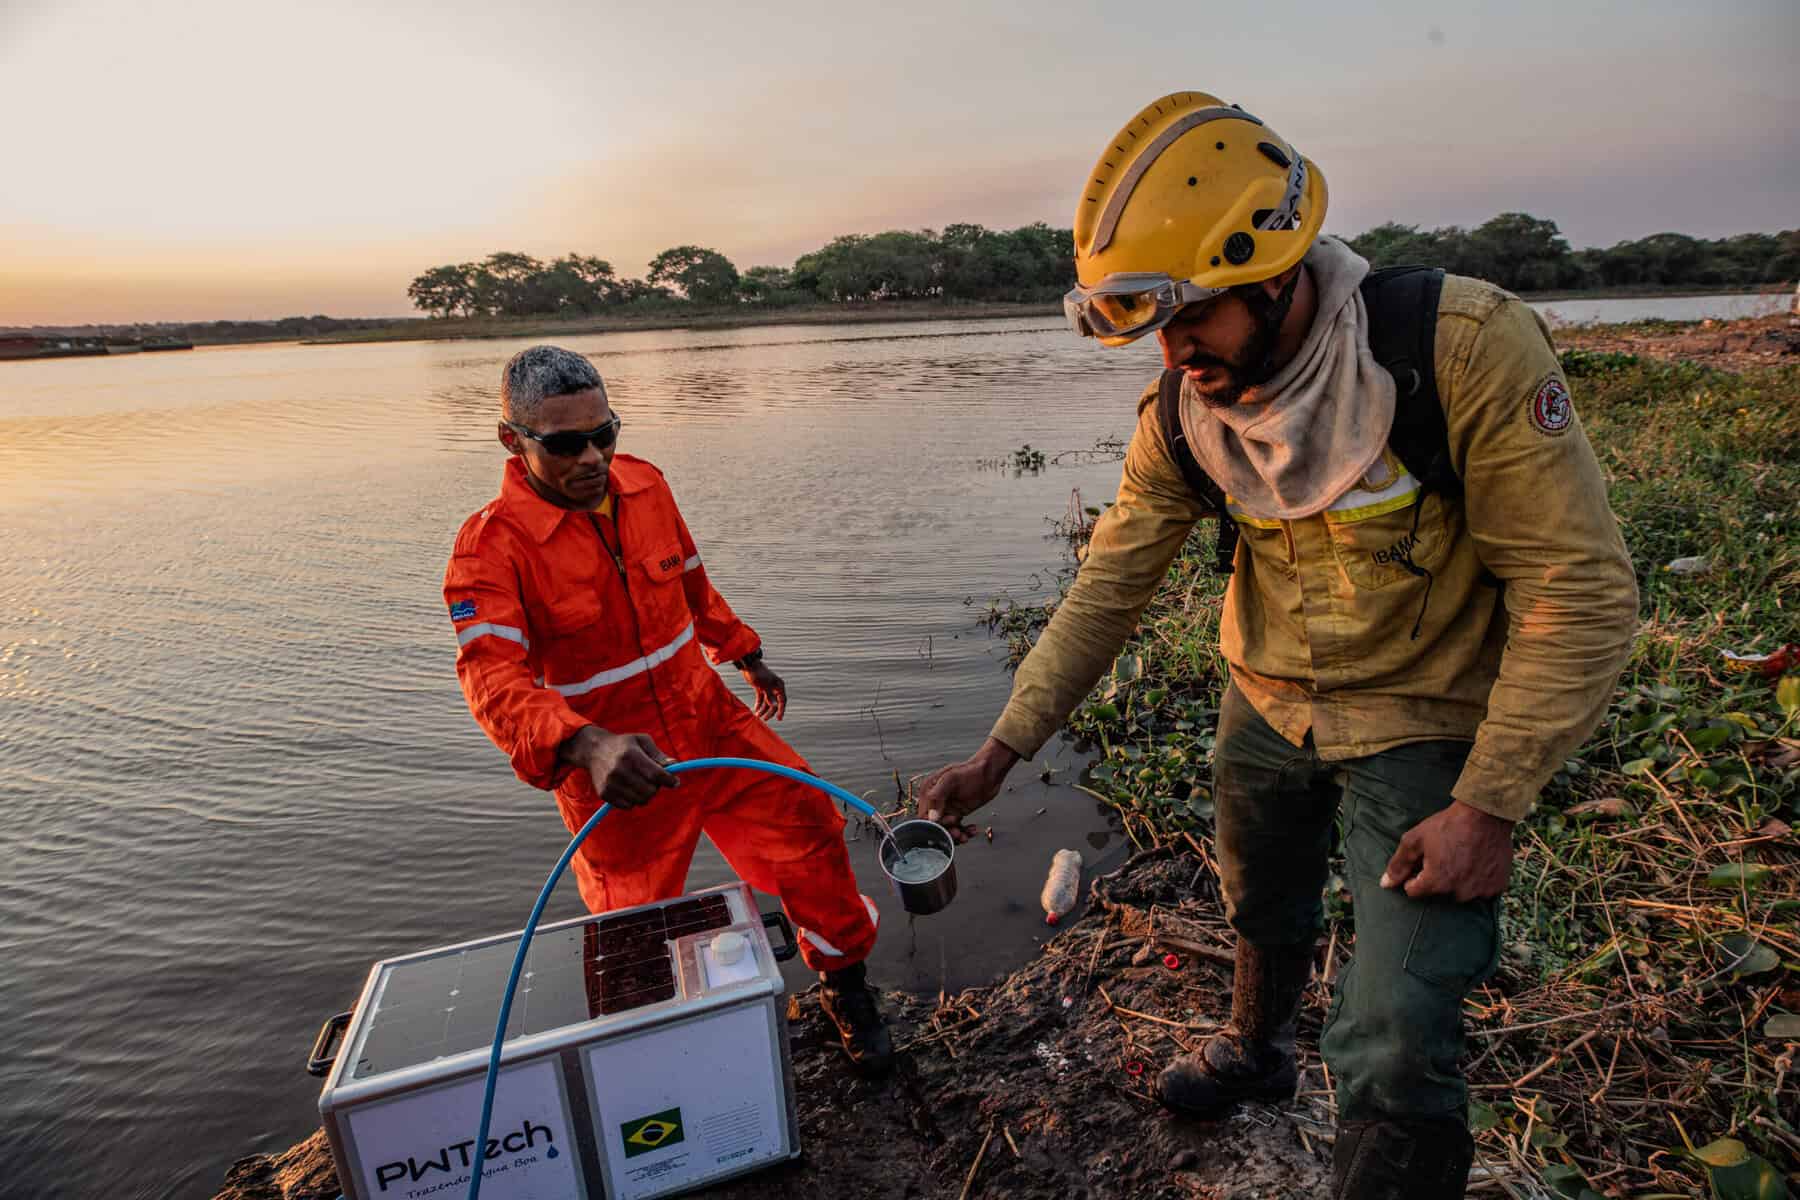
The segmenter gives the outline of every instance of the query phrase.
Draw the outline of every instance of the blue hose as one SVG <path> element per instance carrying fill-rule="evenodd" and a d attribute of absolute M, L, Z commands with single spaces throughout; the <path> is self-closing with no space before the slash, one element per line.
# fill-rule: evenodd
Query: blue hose
<path fill-rule="evenodd" d="M 468 1200 L 479 1200 L 498 1069 L 515 989 L 533 936 L 549 897 L 575 853 L 613 806 L 603 803 L 574 836 L 551 872 L 536 901 L 522 933 L 501 1004 L 486 1075 L 481 1115 Z M 713 768 L 742 768 L 777 775 L 812 786 L 848 804 L 871 818 L 879 816 L 867 802 L 843 789 L 820 778 L 786 766 L 753 759 L 729 757 L 695 759 L 665 765 L 670 774 Z"/>

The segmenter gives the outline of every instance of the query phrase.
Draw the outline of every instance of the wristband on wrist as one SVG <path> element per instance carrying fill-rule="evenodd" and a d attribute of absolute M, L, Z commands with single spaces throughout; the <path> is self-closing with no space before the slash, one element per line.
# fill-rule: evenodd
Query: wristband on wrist
<path fill-rule="evenodd" d="M 733 666 L 740 670 L 746 670 L 761 664 L 763 657 L 763 652 L 760 647 L 733 662 Z"/>

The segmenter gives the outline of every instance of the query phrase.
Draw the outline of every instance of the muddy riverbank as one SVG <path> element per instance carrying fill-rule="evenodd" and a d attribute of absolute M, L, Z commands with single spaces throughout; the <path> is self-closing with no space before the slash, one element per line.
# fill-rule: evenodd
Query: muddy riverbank
<path fill-rule="evenodd" d="M 1611 325 L 1574 325 L 1557 328 L 1556 339 L 1559 347 L 1594 353 L 1632 355 L 1661 361 L 1682 361 L 1733 372 L 1800 362 L 1800 329 L 1788 315 L 1778 314 L 1732 320 L 1705 320 L 1688 322 L 1642 321 Z"/>
<path fill-rule="evenodd" d="M 810 992 L 795 996 L 789 1006 L 803 1155 L 797 1161 L 697 1195 L 717 1200 L 793 1200 L 797 1197 L 1050 1200 L 1117 1197 L 1265 1200 L 1321 1194 L 1328 1175 L 1331 1117 L 1315 1046 L 1327 990 L 1317 981 L 1300 1018 L 1304 1071 L 1297 1099 L 1281 1105 L 1250 1105 L 1222 1122 L 1174 1119 L 1152 1100 L 1153 1077 L 1163 1061 L 1199 1040 L 1228 1015 L 1231 940 L 1220 918 L 1213 876 L 1200 858 L 1166 849 L 1139 855 L 1088 887 L 1088 898 L 1037 959 L 994 985 L 931 998 L 892 992 L 883 997 L 903 1055 L 894 1076 L 874 1083 L 850 1075 Z M 276 1156 L 253 1156 L 234 1164 L 216 1200 L 335 1200 L 338 1191 L 322 1134 Z"/>

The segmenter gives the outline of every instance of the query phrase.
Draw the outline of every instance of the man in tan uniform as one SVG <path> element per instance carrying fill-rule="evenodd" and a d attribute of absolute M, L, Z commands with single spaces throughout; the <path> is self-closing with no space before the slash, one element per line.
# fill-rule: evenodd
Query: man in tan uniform
<path fill-rule="evenodd" d="M 1100 518 L 1074 585 L 1018 672 L 1011 699 L 979 752 L 928 779 L 919 809 L 950 827 L 996 795 L 1009 768 L 1047 742 L 1114 659 L 1206 506 L 1176 461 L 1190 452 L 1241 533 L 1220 627 L 1232 682 L 1222 702 L 1213 766 L 1217 841 L 1228 917 L 1238 936 L 1231 1023 L 1198 1053 L 1175 1059 L 1157 1081 L 1162 1102 L 1182 1113 L 1213 1118 L 1244 1098 L 1288 1098 L 1294 1090 L 1293 1021 L 1313 964 L 1334 821 L 1339 816 L 1356 921 L 1355 960 L 1340 980 L 1321 1044 L 1339 1099 L 1333 1195 L 1345 1199 L 1462 1197 L 1472 1153 L 1460 1067 L 1462 998 L 1496 966 L 1498 902 L 1510 872 L 1512 826 L 1602 716 L 1635 632 L 1637 584 L 1544 323 L 1520 300 L 1478 279 L 1443 277 L 1429 349 L 1453 487 L 1432 487 L 1390 444 L 1398 405 L 1419 391 L 1420 378 L 1397 379 L 1371 356 L 1366 261 L 1322 233 L 1327 194 L 1320 170 L 1254 116 L 1202 93 L 1175 93 L 1149 106 L 1108 143 L 1079 201 L 1074 227 L 1079 282 L 1065 304 L 1076 330 L 1117 346 L 1154 331 L 1162 346 L 1179 433 L 1166 437 L 1156 385 L 1145 392 L 1114 505 Z"/>

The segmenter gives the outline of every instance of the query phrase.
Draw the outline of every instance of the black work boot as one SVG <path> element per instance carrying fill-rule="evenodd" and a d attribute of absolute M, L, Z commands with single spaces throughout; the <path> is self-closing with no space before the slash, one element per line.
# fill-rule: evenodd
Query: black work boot
<path fill-rule="evenodd" d="M 1401 1121 L 1351 1121 L 1340 1124 L 1333 1152 L 1332 1200 L 1460 1200 L 1464 1198 L 1468 1175 L 1473 1159 L 1473 1140 L 1464 1121 L 1459 1116 Z"/>
<path fill-rule="evenodd" d="M 1187 1116 L 1218 1118 L 1233 1104 L 1244 1099 L 1281 1100 L 1292 1098 L 1298 1080 L 1293 1044 L 1295 1016 L 1312 968 L 1313 945 L 1259 947 L 1239 938 L 1234 965 L 1232 1021 L 1195 1053 L 1178 1057 L 1161 1072 L 1157 1082 L 1158 1097 L 1165 1106 Z"/>
<path fill-rule="evenodd" d="M 875 993 L 867 983 L 865 964 L 858 963 L 849 967 L 821 973 L 820 1006 L 835 1026 L 854 1067 L 859 1073 L 872 1076 L 884 1074 L 892 1068 L 894 1051 L 891 1035 L 879 1010 Z"/>

